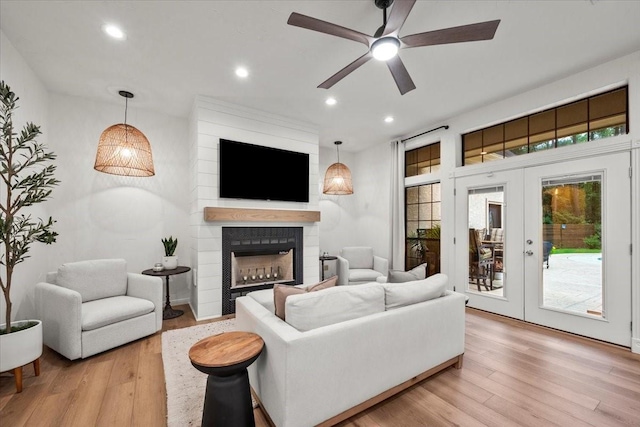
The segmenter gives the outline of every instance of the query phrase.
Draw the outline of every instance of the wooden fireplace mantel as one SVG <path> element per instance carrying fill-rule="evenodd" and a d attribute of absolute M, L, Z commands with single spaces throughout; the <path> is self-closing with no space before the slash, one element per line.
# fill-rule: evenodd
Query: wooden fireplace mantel
<path fill-rule="evenodd" d="M 214 221 L 249 222 L 316 222 L 320 221 L 320 211 L 304 210 L 288 210 L 266 209 L 232 208 L 220 207 L 204 207 L 204 220 L 210 222 Z"/>

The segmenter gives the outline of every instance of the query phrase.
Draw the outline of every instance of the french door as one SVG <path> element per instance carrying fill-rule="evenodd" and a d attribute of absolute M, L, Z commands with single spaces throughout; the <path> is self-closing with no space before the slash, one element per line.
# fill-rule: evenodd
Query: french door
<path fill-rule="evenodd" d="M 469 306 L 519 319 L 524 319 L 524 299 L 522 251 L 521 238 L 523 231 L 524 200 L 522 188 L 523 170 L 513 170 L 456 178 L 456 261 L 456 290 L 462 289 L 470 296 Z M 481 264 L 479 260 L 481 251 L 490 251 L 491 259 L 485 261 Z M 501 237 L 499 241 L 491 239 L 492 231 L 501 229 Z M 492 213 L 491 206 L 501 206 L 499 217 Z"/>
<path fill-rule="evenodd" d="M 631 229 L 630 154 L 623 152 L 521 169 L 456 178 L 456 258 L 464 268 L 456 268 L 456 289 L 462 288 L 470 298 L 469 306 L 550 327 L 630 347 L 631 297 Z"/>
<path fill-rule="evenodd" d="M 556 165 L 550 165 L 528 168 L 524 172 L 525 207 L 524 212 L 524 256 L 525 320 L 535 323 L 626 346 L 631 344 L 631 202 L 630 154 L 625 152 L 562 163 L 560 171 Z M 558 253 L 547 255 L 545 244 Z M 585 252 L 572 251 L 578 246 L 582 246 Z"/>

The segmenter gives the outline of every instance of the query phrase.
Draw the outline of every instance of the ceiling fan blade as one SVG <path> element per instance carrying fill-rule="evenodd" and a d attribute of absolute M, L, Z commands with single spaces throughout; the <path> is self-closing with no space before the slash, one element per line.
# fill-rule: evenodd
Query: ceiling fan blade
<path fill-rule="evenodd" d="M 391 9 L 390 15 L 388 19 L 382 36 L 386 36 L 394 32 L 399 32 L 407 18 L 414 5 L 417 0 L 395 0 Z"/>
<path fill-rule="evenodd" d="M 294 12 L 292 12 L 287 22 L 290 26 L 291 25 L 319 32 L 347 39 L 362 43 L 368 46 L 373 42 L 373 38 L 363 33 L 334 24 Z"/>
<path fill-rule="evenodd" d="M 342 69 L 325 81 L 318 86 L 318 88 L 329 89 L 338 82 L 349 74 L 354 71 L 372 58 L 372 53 L 369 51 Z"/>
<path fill-rule="evenodd" d="M 490 21 L 448 28 L 422 33 L 405 36 L 400 39 L 404 48 L 418 47 L 472 41 L 489 40 L 493 38 L 501 20 Z"/>
<path fill-rule="evenodd" d="M 416 88 L 416 87 L 403 63 L 399 56 L 396 56 L 388 60 L 387 63 L 389 69 L 392 75 L 401 94 L 402 95 Z"/>

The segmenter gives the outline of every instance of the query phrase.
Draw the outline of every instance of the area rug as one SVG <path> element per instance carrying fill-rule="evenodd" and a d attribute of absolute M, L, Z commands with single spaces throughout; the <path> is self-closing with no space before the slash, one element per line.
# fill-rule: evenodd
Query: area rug
<path fill-rule="evenodd" d="M 199 427 L 201 422 L 207 376 L 192 366 L 188 355 L 190 347 L 201 339 L 224 332 L 236 330 L 235 319 L 228 319 L 186 328 L 171 330 L 162 333 L 162 355 L 165 377 L 167 397 L 167 427 L 181 427 L 188 426 Z M 256 404 L 254 399 L 254 408 Z"/>

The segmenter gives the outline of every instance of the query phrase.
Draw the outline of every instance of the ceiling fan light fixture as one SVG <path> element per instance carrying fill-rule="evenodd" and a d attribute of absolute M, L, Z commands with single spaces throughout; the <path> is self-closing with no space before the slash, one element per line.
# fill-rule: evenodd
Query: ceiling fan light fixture
<path fill-rule="evenodd" d="M 374 58 L 381 61 L 386 61 L 396 56 L 400 47 L 400 43 L 398 39 L 394 37 L 384 37 L 377 40 L 372 44 L 371 48 L 371 52 Z"/>

